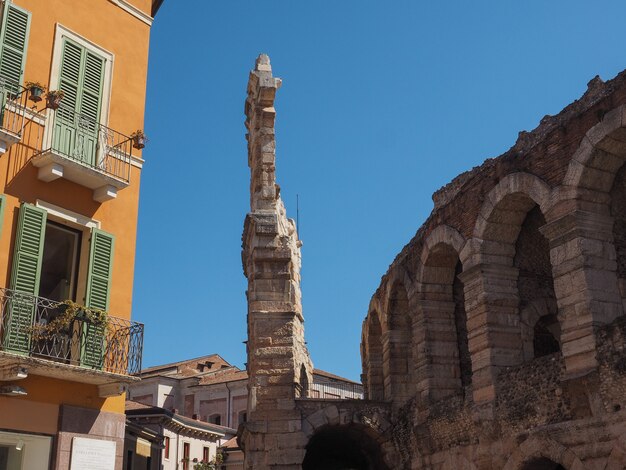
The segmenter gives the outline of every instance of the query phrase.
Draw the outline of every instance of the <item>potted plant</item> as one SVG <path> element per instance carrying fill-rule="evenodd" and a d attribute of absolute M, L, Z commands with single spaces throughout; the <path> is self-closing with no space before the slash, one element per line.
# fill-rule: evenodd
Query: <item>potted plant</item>
<path fill-rule="evenodd" d="M 147 136 L 144 134 L 143 130 L 135 130 L 130 136 L 131 139 L 133 143 L 133 148 L 137 149 L 139 150 L 144 148 L 148 140 Z"/>
<path fill-rule="evenodd" d="M 54 110 L 58 109 L 64 96 L 64 92 L 61 90 L 51 90 L 46 93 L 47 107 Z"/>
<path fill-rule="evenodd" d="M 42 96 L 45 90 L 45 86 L 39 82 L 32 82 L 28 81 L 30 82 L 26 82 L 25 87 L 29 92 L 29 99 L 35 102 L 38 102 L 42 100 Z"/>

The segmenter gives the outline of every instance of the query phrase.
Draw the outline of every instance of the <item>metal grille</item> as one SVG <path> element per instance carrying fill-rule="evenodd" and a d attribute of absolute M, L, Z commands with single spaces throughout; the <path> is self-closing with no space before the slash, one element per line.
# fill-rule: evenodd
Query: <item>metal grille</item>
<path fill-rule="evenodd" d="M 95 325 L 85 318 L 76 318 L 63 330 L 46 335 L 41 339 L 32 333 L 41 325 L 45 325 L 64 313 L 66 304 L 12 290 L 0 288 L 0 350 L 8 351 L 68 364 L 95 369 L 118 374 L 133 375 L 141 371 L 144 324 L 109 316 L 105 325 Z M 86 364 L 85 351 L 89 348 L 93 356 L 94 344 L 99 345 L 95 350 L 100 351 L 99 360 L 95 361 L 90 356 L 89 365 Z"/>
<path fill-rule="evenodd" d="M 360 384 L 345 382 L 315 382 L 309 386 L 308 390 L 304 390 L 300 384 L 294 384 L 297 398 L 306 399 L 364 399 L 364 393 L 363 386 Z"/>
<path fill-rule="evenodd" d="M 18 84 L 5 77 L 0 76 L 0 129 L 5 132 L 12 134 L 17 138 L 21 138 L 23 131 L 25 120 L 25 110 L 27 106 L 27 102 L 28 94 L 26 90 Z"/>

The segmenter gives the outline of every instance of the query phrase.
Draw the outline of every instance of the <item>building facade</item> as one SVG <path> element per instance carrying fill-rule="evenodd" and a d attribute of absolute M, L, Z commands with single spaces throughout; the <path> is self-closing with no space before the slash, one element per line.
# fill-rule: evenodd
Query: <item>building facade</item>
<path fill-rule="evenodd" d="M 141 367 L 143 325 L 130 321 L 140 173 L 143 165 L 141 134 L 134 131 L 143 127 L 150 27 L 161 1 L 155 0 L 46 0 L 6 0 L 1 2 L 0 68 L 0 469 L 77 469 L 95 455 L 106 468 L 122 469 L 124 426 L 124 391 Z"/>
<path fill-rule="evenodd" d="M 321 470 L 337 469 L 522 470 L 614 470 L 626 468 L 626 219 L 626 70 L 608 82 L 593 78 L 585 94 L 555 116 L 546 116 L 535 130 L 521 133 L 511 150 L 461 175 L 434 194 L 434 211 L 389 267 L 372 299 L 363 325 L 361 351 L 366 399 L 325 402 L 299 392 L 308 388 L 309 360 L 303 344 L 302 314 L 299 299 L 299 244 L 291 221 L 287 221 L 275 181 L 274 98 L 281 82 L 272 76 L 268 57 L 260 56 L 250 76 L 246 106 L 252 209 L 246 220 L 243 239 L 244 272 L 248 278 L 248 352 L 250 416 L 240 434 L 246 469 Z"/>
<path fill-rule="evenodd" d="M 180 415 L 175 411 L 131 401 L 126 402 L 126 413 L 129 425 L 127 426 L 124 470 L 193 470 L 196 465 L 214 463 L 221 458 L 220 447 L 235 436 L 235 431 L 225 427 Z M 155 439 L 159 444 L 158 449 L 154 446 L 148 446 L 148 439 L 142 438 L 132 430 L 137 428 L 154 433 Z"/>
<path fill-rule="evenodd" d="M 188 443 L 188 453 L 191 459 L 203 459 L 206 447 L 209 461 L 213 460 L 221 446 L 225 457 L 224 468 L 243 469 L 241 451 L 233 439 L 239 427 L 248 420 L 248 372 L 230 364 L 218 354 L 206 356 L 148 368 L 141 371 L 141 381 L 130 385 L 128 395 L 131 401 L 127 403 L 127 417 L 134 424 L 148 425 L 147 414 L 159 415 L 160 420 L 152 419 L 151 428 L 156 423 L 170 423 L 171 419 L 184 423 L 202 426 L 214 433 L 200 436 L 191 432 L 183 433 L 178 425 L 162 425 L 160 430 L 169 442 L 162 451 L 163 468 L 168 469 L 181 460 L 184 453 L 183 443 Z M 313 398 L 329 400 L 363 399 L 363 388 L 360 384 L 324 371 L 314 369 L 308 395 Z M 173 460 L 169 455 L 169 448 L 175 449 L 179 458 Z"/>

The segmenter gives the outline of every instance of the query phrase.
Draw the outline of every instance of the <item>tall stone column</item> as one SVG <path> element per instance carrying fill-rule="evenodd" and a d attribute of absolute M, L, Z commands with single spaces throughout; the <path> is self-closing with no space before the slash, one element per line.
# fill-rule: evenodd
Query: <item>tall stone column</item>
<path fill-rule="evenodd" d="M 269 57 L 263 54 L 257 58 L 255 68 L 250 74 L 245 107 L 248 147 L 248 163 L 251 171 L 250 192 L 250 211 L 245 219 L 242 257 L 244 273 L 248 280 L 248 334 L 247 351 L 248 391 L 248 421 L 241 431 L 240 441 L 245 453 L 245 468 L 258 470 L 269 469 L 295 470 L 300 468 L 305 454 L 306 437 L 301 431 L 301 416 L 296 406 L 295 398 L 306 395 L 306 388 L 312 381 L 313 367 L 305 344 L 300 285 L 301 247 L 293 220 L 287 218 L 275 176 L 275 118 L 274 99 L 282 80 L 273 77 Z"/>
<path fill-rule="evenodd" d="M 596 350 L 595 327 L 612 322 L 617 317 L 623 315 L 623 307 L 618 285 L 616 256 L 613 241 L 613 220 L 610 216 L 581 210 L 573 210 L 565 215 L 558 217 L 541 228 L 542 233 L 550 240 L 550 254 L 561 327 L 561 347 L 568 375 L 576 376 L 596 368 Z"/>
<path fill-rule="evenodd" d="M 465 306 L 467 314 L 468 344 L 472 362 L 472 381 L 474 402 L 478 405 L 492 403 L 496 395 L 496 380 L 501 368 L 518 365 L 521 361 L 521 339 L 519 327 L 519 299 L 517 285 L 518 269 L 512 266 L 492 263 L 487 264 L 480 263 L 466 269 L 459 275 L 464 284 L 465 298 Z"/>

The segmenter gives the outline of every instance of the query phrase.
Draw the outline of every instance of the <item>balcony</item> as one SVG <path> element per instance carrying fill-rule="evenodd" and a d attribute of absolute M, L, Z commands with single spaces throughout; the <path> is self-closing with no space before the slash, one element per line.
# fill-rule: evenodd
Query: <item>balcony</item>
<path fill-rule="evenodd" d="M 14 144 L 21 140 L 25 123 L 25 115 L 27 95 L 26 90 L 17 84 L 5 78 L 0 76 L 0 154 L 4 153 Z"/>
<path fill-rule="evenodd" d="M 112 395 L 122 393 L 122 389 L 106 386 L 132 382 L 138 380 L 130 376 L 141 371 L 144 324 L 106 315 L 105 319 L 99 323 L 85 316 L 76 315 L 57 329 L 46 331 L 46 326 L 54 323 L 68 308 L 67 304 L 7 289 L 0 288 L 0 372 L 25 368 L 31 374 L 97 385 L 101 386 L 101 396 L 106 396 L 107 391 L 113 390 Z M 0 380 L 12 380 L 4 376 L 0 374 Z"/>
<path fill-rule="evenodd" d="M 47 124 L 37 151 L 32 159 L 33 166 L 39 168 L 38 175 L 39 180 L 49 182 L 61 177 L 93 190 L 93 199 L 100 202 L 115 198 L 118 190 L 126 188 L 130 181 L 132 150 L 132 139 L 85 116 L 61 107 L 55 111 L 50 110 Z"/>

